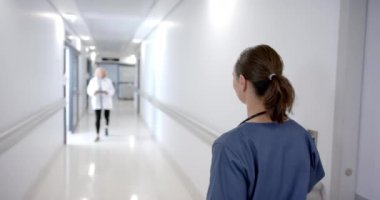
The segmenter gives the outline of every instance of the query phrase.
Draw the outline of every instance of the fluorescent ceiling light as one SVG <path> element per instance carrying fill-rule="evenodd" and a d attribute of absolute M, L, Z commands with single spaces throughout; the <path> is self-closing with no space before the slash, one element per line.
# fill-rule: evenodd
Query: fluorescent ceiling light
<path fill-rule="evenodd" d="M 87 41 L 91 40 L 91 37 L 90 36 L 82 36 L 80 37 L 83 41 Z"/>
<path fill-rule="evenodd" d="M 64 15 L 63 13 L 63 17 L 69 21 L 73 23 L 77 21 L 78 17 L 76 15 L 72 14 L 65 13 Z"/>
<path fill-rule="evenodd" d="M 88 48 L 91 50 L 95 50 L 97 48 L 94 46 L 89 46 Z"/>

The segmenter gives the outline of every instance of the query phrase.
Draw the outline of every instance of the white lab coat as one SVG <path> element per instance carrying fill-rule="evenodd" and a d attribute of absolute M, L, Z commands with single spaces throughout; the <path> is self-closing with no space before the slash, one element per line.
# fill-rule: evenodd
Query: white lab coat
<path fill-rule="evenodd" d="M 112 82 L 109 78 L 106 77 L 102 79 L 97 77 L 93 77 L 90 81 L 87 88 L 87 93 L 90 97 L 91 99 L 91 103 L 92 107 L 94 110 L 101 109 L 111 110 L 113 107 L 113 100 L 112 98 L 115 92 Z M 95 92 L 100 90 L 105 91 L 109 94 L 105 94 L 101 93 L 95 94 Z"/>

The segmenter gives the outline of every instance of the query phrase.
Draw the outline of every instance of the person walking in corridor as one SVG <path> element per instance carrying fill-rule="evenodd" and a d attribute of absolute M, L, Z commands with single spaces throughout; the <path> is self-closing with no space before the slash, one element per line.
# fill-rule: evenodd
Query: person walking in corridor
<path fill-rule="evenodd" d="M 313 140 L 307 131 L 295 121 L 289 118 L 288 113 L 291 112 L 295 96 L 294 90 L 291 84 L 283 74 L 283 63 L 281 58 L 275 50 L 267 45 L 261 45 L 249 48 L 242 52 L 234 67 L 233 74 L 233 87 L 238 97 L 246 106 L 248 117 L 235 128 L 219 137 L 214 143 L 212 149 L 212 158 L 210 182 L 207 195 L 207 200 L 304 200 L 315 184 L 322 179 L 325 175 L 319 155 Z"/>
<path fill-rule="evenodd" d="M 104 113 L 105 120 L 106 124 L 105 129 L 105 134 L 107 137 L 109 133 L 108 129 L 110 118 L 110 112 L 113 107 L 113 101 L 112 99 L 115 91 L 111 80 L 107 76 L 106 70 L 104 68 L 98 67 L 95 72 L 95 76 L 91 79 L 87 88 L 87 94 L 90 96 L 91 100 L 92 107 L 95 112 L 96 118 L 95 127 L 96 125 L 96 132 L 97 136 L 96 137 L 95 142 L 99 142 L 100 136 L 99 131 L 100 133 L 101 115 L 103 111 Z"/>

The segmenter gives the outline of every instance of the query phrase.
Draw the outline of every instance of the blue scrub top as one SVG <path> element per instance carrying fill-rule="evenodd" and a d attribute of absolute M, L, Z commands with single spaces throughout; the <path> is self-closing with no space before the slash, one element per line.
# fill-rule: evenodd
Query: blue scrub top
<path fill-rule="evenodd" d="M 325 174 L 319 156 L 318 152 L 310 135 L 305 129 L 293 120 L 289 120 L 281 124 L 277 123 L 245 123 L 219 137 L 214 143 L 212 149 L 213 158 L 212 159 L 210 183 L 207 196 L 207 200 L 305 200 L 308 193 L 316 183 L 322 179 Z"/>

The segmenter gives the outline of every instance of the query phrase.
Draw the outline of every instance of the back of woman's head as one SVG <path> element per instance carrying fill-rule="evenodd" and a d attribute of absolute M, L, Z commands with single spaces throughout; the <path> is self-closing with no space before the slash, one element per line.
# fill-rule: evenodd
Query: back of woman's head
<path fill-rule="evenodd" d="M 274 49 L 267 45 L 259 45 L 259 46 L 248 48 L 242 52 L 235 66 L 235 72 L 237 76 L 243 75 L 245 79 L 251 82 L 256 92 L 256 95 L 263 100 L 263 103 L 272 121 L 281 123 L 288 119 L 287 113 L 291 112 L 295 96 L 294 90 L 291 84 L 287 78 L 283 76 L 283 63 L 281 58 L 277 52 Z"/>

